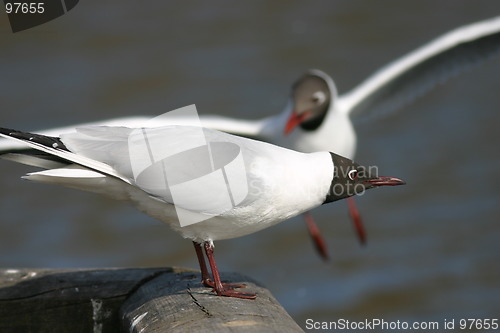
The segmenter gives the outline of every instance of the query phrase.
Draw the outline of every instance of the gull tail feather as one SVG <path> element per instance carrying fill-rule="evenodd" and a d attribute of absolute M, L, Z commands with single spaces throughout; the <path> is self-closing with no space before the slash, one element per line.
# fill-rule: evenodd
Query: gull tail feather
<path fill-rule="evenodd" d="M 116 172 L 111 166 L 84 156 L 77 155 L 70 151 L 68 149 L 59 138 L 51 137 L 13 130 L 4 128 L 0 128 L 0 136 L 21 142 L 36 150 L 44 153 L 50 156 L 54 156 L 68 164 L 76 164 L 106 175 L 115 177 L 129 184 L 132 182 L 129 179 Z"/>

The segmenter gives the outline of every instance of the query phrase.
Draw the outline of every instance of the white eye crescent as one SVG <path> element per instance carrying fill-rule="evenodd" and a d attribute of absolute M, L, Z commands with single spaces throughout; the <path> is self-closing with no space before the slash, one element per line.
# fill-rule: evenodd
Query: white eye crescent
<path fill-rule="evenodd" d="M 317 104 L 321 104 L 325 102 L 326 98 L 326 97 L 325 93 L 321 91 L 316 91 L 312 96 L 312 100 Z"/>
<path fill-rule="evenodd" d="M 354 169 L 352 171 L 351 169 L 348 173 L 348 176 L 350 180 L 354 180 L 356 179 L 358 175 L 358 171 Z"/>

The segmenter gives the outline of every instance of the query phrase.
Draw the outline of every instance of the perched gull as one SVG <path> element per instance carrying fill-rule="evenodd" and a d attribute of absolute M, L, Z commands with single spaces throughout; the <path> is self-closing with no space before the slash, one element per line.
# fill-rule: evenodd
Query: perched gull
<path fill-rule="evenodd" d="M 349 92 L 338 96 L 336 87 L 330 76 L 319 70 L 310 70 L 299 78 L 292 86 L 290 99 L 284 111 L 277 115 L 258 120 L 243 120 L 211 115 L 200 116 L 203 126 L 272 143 L 281 146 L 304 152 L 331 151 L 343 156 L 353 159 L 356 151 L 356 135 L 352 121 L 363 116 L 378 114 L 395 110 L 417 98 L 449 78 L 497 53 L 500 48 L 500 16 L 457 28 L 439 37 L 383 67 Z M 135 127 L 148 126 L 162 126 L 169 125 L 161 117 L 151 123 L 150 117 L 135 117 L 108 120 L 92 123 L 101 125 Z M 365 242 L 365 233 L 353 199 L 348 200 L 352 218 L 361 241 Z M 310 230 L 322 255 L 326 258 L 327 252 L 319 233 L 313 223 L 311 215 L 306 215 Z M 74 131 L 75 127 L 91 125 L 87 124 L 37 131 L 47 135 L 56 135 Z M 22 147 L 22 145 L 3 140 L 0 144 L 0 152 Z M 183 125 L 190 125 L 188 119 Z"/>
<path fill-rule="evenodd" d="M 75 132 L 54 137 L 1 128 L 0 136 L 23 143 L 30 149 L 13 149 L 0 156 L 13 161 L 48 169 L 27 174 L 23 178 L 34 181 L 64 186 L 97 193 L 116 199 L 129 201 L 146 214 L 166 223 L 183 237 L 191 240 L 195 247 L 202 274 L 202 284 L 214 288 L 216 295 L 252 299 L 256 297 L 254 293 L 235 291 L 240 285 L 222 283 L 213 254 L 214 241 L 239 237 L 256 232 L 326 203 L 346 198 L 380 186 L 405 184 L 401 179 L 378 176 L 375 169 L 360 166 L 351 160 L 330 152 L 301 153 L 274 145 L 205 128 L 188 126 L 170 126 L 151 128 L 137 128 L 95 126 L 78 128 Z M 210 278 L 203 254 L 203 248 L 213 274 Z"/>

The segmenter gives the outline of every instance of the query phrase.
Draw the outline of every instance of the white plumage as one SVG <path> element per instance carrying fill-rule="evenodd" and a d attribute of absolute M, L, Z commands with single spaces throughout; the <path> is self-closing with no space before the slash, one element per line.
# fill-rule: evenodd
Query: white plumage
<path fill-rule="evenodd" d="M 64 167 L 31 173 L 23 178 L 40 182 L 60 185 L 102 194 L 110 197 L 129 200 L 142 211 L 170 225 L 184 237 L 199 242 L 212 241 L 243 236 L 280 222 L 322 204 L 329 190 L 333 175 L 333 167 L 331 155 L 326 152 L 305 154 L 262 142 L 248 139 L 212 130 L 181 126 L 168 126 L 150 129 L 149 139 L 162 142 L 162 149 L 170 155 L 177 153 L 177 147 L 198 134 L 201 129 L 209 143 L 229 143 L 240 147 L 243 158 L 248 188 L 248 194 L 235 210 L 224 212 L 205 221 L 190 226 L 180 227 L 173 208 L 173 199 L 169 193 L 160 191 L 167 189 L 155 173 L 156 169 L 146 169 L 141 176 L 155 179 L 157 188 L 138 182 L 132 171 L 131 162 L 134 157 L 130 152 L 130 141 L 142 132 L 124 127 L 80 127 L 76 132 L 62 135 L 61 140 L 70 151 L 66 151 L 45 146 L 35 142 L 23 141 L 34 148 L 74 163 Z M 170 172 L 175 175 L 188 172 L 186 165 L 177 164 Z M 215 208 L 221 204 L 217 200 L 218 196 L 213 192 L 210 202 Z M 197 156 L 189 156 L 189 162 L 195 165 L 202 163 L 192 159 Z M 189 173 L 181 177 L 193 178 L 199 175 Z M 197 213 L 213 215 L 210 211 L 198 211 Z"/>
<path fill-rule="evenodd" d="M 405 183 L 399 179 L 369 174 L 351 160 L 326 152 L 302 153 L 270 144 L 199 127 L 179 126 L 169 126 L 152 128 L 98 127 L 82 127 L 58 138 L 0 128 L 0 135 L 27 145 L 32 149 L 6 153 L 0 156 L 22 163 L 44 167 L 49 170 L 30 173 L 23 178 L 39 182 L 60 185 L 101 194 L 112 198 L 129 201 L 146 214 L 166 223 L 185 238 L 193 240 L 202 273 L 202 283 L 214 287 L 218 295 L 246 298 L 255 298 L 254 294 L 233 291 L 234 287 L 222 284 L 213 255 L 213 241 L 238 237 L 259 231 L 325 203 L 342 199 L 357 194 L 360 185 L 362 190 L 384 185 L 400 185 Z M 213 283 L 208 273 L 201 248 L 203 244 L 213 275 Z"/>

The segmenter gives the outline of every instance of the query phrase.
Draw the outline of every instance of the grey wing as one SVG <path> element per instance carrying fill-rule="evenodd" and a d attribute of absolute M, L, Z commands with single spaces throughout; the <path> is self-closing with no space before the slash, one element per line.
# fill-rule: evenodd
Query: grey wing
<path fill-rule="evenodd" d="M 483 21 L 456 29 L 436 39 L 381 69 L 366 80 L 360 85 L 347 94 L 343 95 L 339 101 L 341 110 L 350 114 L 352 118 L 389 112 L 394 110 L 408 103 L 432 89 L 437 85 L 467 69 L 497 54 L 500 50 L 500 16 L 492 19 Z"/>
<path fill-rule="evenodd" d="M 76 154 L 108 165 L 125 178 L 131 180 L 131 167 L 127 144 L 129 135 L 133 132 L 133 129 L 124 127 L 96 126 L 85 126 L 76 128 L 74 132 L 59 135 L 63 142 L 70 151 Z"/>
<path fill-rule="evenodd" d="M 100 162 L 110 166 L 119 174 L 150 195 L 164 202 L 173 203 L 178 207 L 191 211 L 215 215 L 223 213 L 244 200 L 248 191 L 248 185 L 241 144 L 245 139 L 199 127 L 179 126 L 170 126 L 151 128 L 132 128 L 96 126 L 77 129 L 76 133 L 62 135 L 61 139 L 69 149 L 77 154 Z"/>

